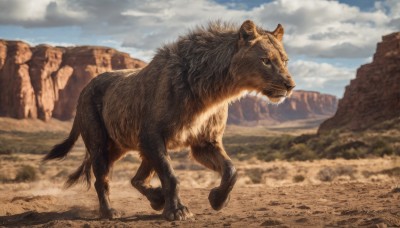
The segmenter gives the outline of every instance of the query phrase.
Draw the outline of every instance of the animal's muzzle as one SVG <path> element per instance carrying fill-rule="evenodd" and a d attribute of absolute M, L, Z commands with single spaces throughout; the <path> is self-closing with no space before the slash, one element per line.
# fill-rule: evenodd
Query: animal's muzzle
<path fill-rule="evenodd" d="M 297 84 L 291 83 L 284 83 L 285 86 L 287 90 L 292 90 L 296 85 Z"/>

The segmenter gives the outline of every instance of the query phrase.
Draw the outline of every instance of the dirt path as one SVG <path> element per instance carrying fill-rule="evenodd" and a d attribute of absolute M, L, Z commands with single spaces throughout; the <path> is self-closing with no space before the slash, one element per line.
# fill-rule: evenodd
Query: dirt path
<path fill-rule="evenodd" d="M 122 213 L 122 217 L 111 221 L 98 219 L 97 209 L 98 205 L 96 193 L 92 187 L 88 192 L 82 184 L 66 190 L 62 188 L 64 179 L 81 163 L 81 154 L 75 153 L 62 162 L 50 162 L 44 165 L 39 162 L 41 155 L 8 155 L 0 156 L 0 174 L 7 180 L 0 184 L 0 226 L 61 227 L 162 227 L 168 226 L 193 227 L 255 227 L 266 226 L 289 227 L 314 226 L 387 227 L 400 226 L 400 172 L 398 157 L 356 160 L 323 160 L 311 162 L 285 162 L 235 161 L 239 174 L 238 182 L 232 193 L 230 202 L 227 208 L 217 212 L 211 209 L 207 199 L 210 189 L 218 185 L 219 177 L 212 172 L 204 169 L 185 158 L 175 159 L 174 164 L 178 177 L 181 181 L 181 194 L 183 202 L 187 205 L 195 216 L 193 221 L 169 222 L 160 217 L 161 212 L 153 211 L 147 200 L 131 187 L 129 181 L 139 164 L 135 158 L 124 159 L 116 165 L 111 183 L 111 200 L 114 208 Z M 30 163 L 36 170 L 39 180 L 26 183 L 13 181 L 19 170 Z"/>
<path fill-rule="evenodd" d="M 97 199 L 93 189 L 86 192 L 80 186 L 64 192 L 59 189 L 48 189 L 50 194 L 38 195 L 23 195 L 16 197 L 11 194 L 1 198 L 3 212 L 0 216 L 0 226 L 26 226 L 49 227 L 53 226 L 66 227 L 97 227 L 101 226 L 136 227 L 180 226 L 185 227 L 235 227 L 278 226 L 282 227 L 303 226 L 369 226 L 376 225 L 380 227 L 389 226 L 400 226 L 400 188 L 394 188 L 396 183 L 390 182 L 373 183 L 322 184 L 314 185 L 275 187 L 260 186 L 247 188 L 243 187 L 234 189 L 229 206 L 218 212 L 212 210 L 207 202 L 208 189 L 194 189 L 182 188 L 181 193 L 183 201 L 187 203 L 196 218 L 192 221 L 170 222 L 164 220 L 159 214 L 151 209 L 147 201 L 127 184 L 114 184 L 111 197 L 114 207 L 122 213 L 122 217 L 113 221 L 97 219 Z"/>

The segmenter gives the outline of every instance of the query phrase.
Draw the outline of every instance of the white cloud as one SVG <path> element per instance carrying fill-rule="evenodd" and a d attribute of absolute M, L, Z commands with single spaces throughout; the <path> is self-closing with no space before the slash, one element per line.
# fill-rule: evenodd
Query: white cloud
<path fill-rule="evenodd" d="M 277 22 L 282 22 L 288 32 L 285 40 L 285 44 L 289 52 L 293 54 L 306 55 L 314 57 L 331 58 L 353 58 L 366 57 L 372 54 L 376 42 L 380 40 L 381 35 L 394 31 L 389 25 L 390 19 L 383 11 L 377 9 L 372 12 L 362 12 L 359 8 L 340 3 L 336 1 L 317 1 L 313 0 L 297 1 L 278 0 L 265 4 L 253 10 L 262 21 Z"/>
<path fill-rule="evenodd" d="M 29 28 L 34 27 L 54 27 L 70 25 L 77 25 L 87 19 L 85 11 L 75 9 L 70 7 L 71 1 L 65 0 L 37 0 L 33 1 L 17 0 L 2 0 L 0 3 L 0 25 L 17 25 Z"/>
<path fill-rule="evenodd" d="M 146 52 L 155 49 L 164 43 L 173 41 L 187 30 L 197 24 L 204 24 L 209 20 L 221 18 L 239 23 L 248 18 L 253 20 L 271 30 L 279 23 L 283 24 L 286 30 L 285 44 L 290 54 L 303 55 L 325 58 L 366 58 L 372 54 L 376 43 L 380 40 L 381 35 L 394 31 L 400 16 L 400 1 L 389 0 L 376 4 L 374 11 L 364 12 L 359 9 L 336 1 L 314 0 L 293 1 L 285 0 L 275 0 L 251 9 L 233 9 L 226 5 L 219 4 L 210 0 L 199 0 L 188 2 L 184 0 L 156 1 L 131 0 L 121 1 L 117 4 L 110 1 L 84 0 L 42 0 L 34 1 L 12 0 L 2 0 L 0 4 L 0 24 L 8 24 L 21 25 L 26 27 L 37 26 L 60 26 L 73 25 L 81 27 L 84 34 L 94 34 L 108 36 L 119 41 L 123 46 L 130 47 Z"/>
<path fill-rule="evenodd" d="M 52 1 L 50 0 L 24 1 L 25 0 L 14 0 L 12 1 L 0 1 L 0 21 L 4 23 L 9 23 L 13 22 L 20 23 L 24 21 L 30 20 L 34 21 L 35 20 L 42 20 L 44 16 L 46 9 L 46 5 Z"/>
<path fill-rule="evenodd" d="M 400 17 L 400 2 L 397 0 L 387 0 L 385 1 L 379 1 L 375 2 L 375 8 L 380 10 L 381 11 L 387 12 L 388 15 L 393 18 L 396 18 Z"/>
<path fill-rule="evenodd" d="M 289 69 L 297 85 L 296 88 L 298 89 L 318 91 L 328 91 L 333 94 L 339 97 L 343 95 L 344 88 L 350 79 L 355 78 L 355 70 L 343 67 L 336 66 L 326 63 L 319 63 L 311 61 L 299 60 L 289 64 Z"/>

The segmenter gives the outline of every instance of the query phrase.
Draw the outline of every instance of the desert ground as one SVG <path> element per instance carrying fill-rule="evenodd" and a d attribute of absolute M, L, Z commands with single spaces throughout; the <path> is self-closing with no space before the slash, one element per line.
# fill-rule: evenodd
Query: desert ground
<path fill-rule="evenodd" d="M 68 189 L 63 188 L 63 184 L 69 173 L 76 169 L 81 162 L 84 154 L 83 142 L 79 141 L 75 147 L 65 160 L 41 163 L 42 154 L 26 153 L 4 153 L 0 155 L 0 226 L 55 227 L 194 227 L 260 227 L 264 226 L 287 227 L 393 227 L 400 226 L 400 157 L 391 156 L 353 160 L 337 159 L 333 160 L 297 161 L 278 161 L 266 162 L 255 159 L 243 160 L 233 159 L 239 173 L 239 178 L 233 191 L 228 206 L 220 211 L 213 211 L 207 200 L 209 191 L 219 183 L 220 176 L 204 168 L 191 159 L 188 152 L 172 152 L 171 158 L 181 184 L 181 198 L 195 216 L 192 220 L 168 222 L 163 219 L 160 212 L 152 210 L 147 200 L 130 185 L 130 181 L 138 167 L 140 160 L 136 152 L 131 152 L 115 164 L 112 174 L 110 199 L 114 208 L 121 213 L 121 218 L 111 220 L 99 219 L 97 209 L 98 205 L 96 193 L 93 187 L 88 190 L 84 184 L 79 184 Z M 68 130 L 69 124 L 56 122 L 45 125 L 39 122 L 28 121 L 24 123 L 1 119 L 0 126 L 4 137 L 9 137 L 11 131 L 24 131 L 29 132 L 54 130 L 63 132 Z M 237 133 L 241 127 L 229 127 L 227 134 Z M 272 134 L 276 134 L 278 126 L 274 126 L 275 130 L 267 129 Z M 303 127 L 304 131 L 309 132 L 316 128 Z M 160 185 L 155 177 L 153 185 Z M 251 131 L 242 129 L 245 135 Z M 302 128 L 296 125 L 297 131 Z M 281 128 L 287 130 L 286 125 Z"/>

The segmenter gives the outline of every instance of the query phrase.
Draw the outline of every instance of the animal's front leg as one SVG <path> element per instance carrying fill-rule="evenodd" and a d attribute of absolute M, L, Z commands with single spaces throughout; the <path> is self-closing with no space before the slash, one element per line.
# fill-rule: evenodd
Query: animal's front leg
<path fill-rule="evenodd" d="M 185 220 L 193 216 L 192 214 L 186 206 L 182 204 L 179 195 L 179 182 L 176 177 L 174 173 L 173 169 L 168 160 L 167 152 L 165 146 L 164 142 L 161 138 L 157 138 L 153 137 L 141 137 L 141 150 L 142 154 L 153 167 L 157 173 L 159 177 L 161 182 L 165 200 L 165 204 L 163 212 L 163 216 L 168 220 Z"/>
<path fill-rule="evenodd" d="M 211 191 L 208 198 L 211 205 L 214 210 L 220 210 L 228 204 L 231 190 L 236 182 L 237 178 L 237 172 L 230 159 L 223 148 L 222 142 L 209 142 L 205 141 L 191 147 L 191 151 L 193 156 L 198 162 L 211 169 L 215 171 L 220 173 L 222 177 L 221 180 L 220 186 L 213 189 Z"/>

